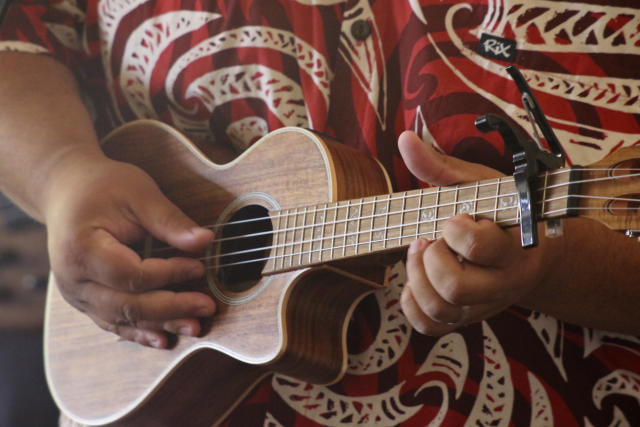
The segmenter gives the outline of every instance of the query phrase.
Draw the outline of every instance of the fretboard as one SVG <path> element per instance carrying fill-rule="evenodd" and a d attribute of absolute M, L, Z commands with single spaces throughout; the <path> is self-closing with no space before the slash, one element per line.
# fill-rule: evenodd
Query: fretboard
<path fill-rule="evenodd" d="M 476 219 L 486 218 L 505 228 L 518 225 L 520 221 L 519 199 L 512 176 L 447 187 L 431 188 L 324 204 L 286 209 L 271 213 L 274 228 L 271 255 L 263 271 L 264 274 L 288 270 L 406 247 L 417 238 L 435 239 L 440 238 L 445 221 L 456 215 L 467 214 Z M 542 220 L 566 215 L 568 209 L 569 169 L 552 172 L 543 175 L 535 186 L 539 202 L 538 217 Z"/>

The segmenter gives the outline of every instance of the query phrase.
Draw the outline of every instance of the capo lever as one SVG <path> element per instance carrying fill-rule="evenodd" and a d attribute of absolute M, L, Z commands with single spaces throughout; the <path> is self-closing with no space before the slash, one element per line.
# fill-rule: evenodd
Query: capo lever
<path fill-rule="evenodd" d="M 475 122 L 476 127 L 483 133 L 498 131 L 503 139 L 508 149 L 513 152 L 514 169 L 514 178 L 519 197 L 521 236 L 521 243 L 524 248 L 536 247 L 538 243 L 537 222 L 537 196 L 532 189 L 532 185 L 540 172 L 564 167 L 565 155 L 552 129 L 546 119 L 527 83 L 517 68 L 511 66 L 506 69 L 514 80 L 522 95 L 523 104 L 532 123 L 535 140 L 527 139 L 506 119 L 494 114 L 488 114 L 479 118 Z M 544 149 L 538 137 L 536 125 L 540 128 L 552 151 Z"/>

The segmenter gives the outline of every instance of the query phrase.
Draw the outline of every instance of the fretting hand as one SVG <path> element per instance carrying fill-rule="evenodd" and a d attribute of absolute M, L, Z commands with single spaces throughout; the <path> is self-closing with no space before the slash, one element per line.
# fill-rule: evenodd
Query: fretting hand
<path fill-rule="evenodd" d="M 418 332 L 430 335 L 442 335 L 464 325 L 485 319 L 518 302 L 541 282 L 545 274 L 545 243 L 543 238 L 538 248 L 526 250 L 521 248 L 519 226 L 505 230 L 488 220 L 474 221 L 469 215 L 458 215 L 445 222 L 441 239 L 433 242 L 423 239 L 414 240 L 408 251 L 406 267 L 408 278 L 401 300 L 404 313 Z M 464 182 L 470 182 L 502 176 L 498 171 L 441 154 L 426 145 L 412 132 L 404 132 L 399 139 L 399 148 L 402 156 L 411 172 L 419 179 L 436 186 L 446 186 Z"/>
<path fill-rule="evenodd" d="M 197 251 L 203 249 L 213 237 L 212 232 L 199 227 L 163 196 L 154 182 L 146 173 L 134 166 L 109 160 L 100 155 L 73 152 L 59 167 L 47 198 L 45 213 L 52 270 L 62 295 L 73 306 L 89 315 L 99 326 L 124 338 L 146 345 L 162 348 L 167 346 L 166 332 L 194 336 L 200 333 L 199 317 L 211 316 L 215 310 L 215 304 L 211 298 L 199 292 L 173 292 L 160 288 L 200 277 L 205 273 L 201 262 L 188 258 L 142 259 L 126 245 L 140 239 L 147 233 L 183 251 Z"/>

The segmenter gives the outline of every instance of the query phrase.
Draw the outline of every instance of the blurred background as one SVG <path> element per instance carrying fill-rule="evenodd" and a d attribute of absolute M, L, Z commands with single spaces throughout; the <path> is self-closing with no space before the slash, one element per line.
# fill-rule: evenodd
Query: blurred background
<path fill-rule="evenodd" d="M 57 411 L 48 391 L 44 375 L 43 360 L 42 331 L 48 268 L 45 231 L 43 227 L 31 220 L 0 194 L 0 427 L 57 426 Z"/>
<path fill-rule="evenodd" d="M 0 427 L 45 427 L 57 425 L 58 412 L 47 389 L 44 373 L 42 349 L 42 331 L 48 268 L 46 249 L 46 235 L 43 227 L 29 218 L 0 193 Z M 0 24 L 2 23 L 6 9 L 11 0 L 0 0 Z M 9 142 L 0 140 L 0 144 Z"/>

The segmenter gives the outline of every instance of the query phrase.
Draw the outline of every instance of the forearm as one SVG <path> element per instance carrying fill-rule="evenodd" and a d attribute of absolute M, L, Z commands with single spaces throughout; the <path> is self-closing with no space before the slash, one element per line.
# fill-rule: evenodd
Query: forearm
<path fill-rule="evenodd" d="M 593 221 L 581 219 L 565 220 L 564 231 L 566 238 L 547 241 L 550 246 L 550 269 L 543 283 L 534 289 L 521 304 L 525 306 L 576 324 L 625 333 L 640 334 L 640 243 L 619 233 L 613 232 L 602 225 Z"/>
<path fill-rule="evenodd" d="M 55 171 L 64 168 L 63 164 L 78 156 L 100 156 L 101 154 L 90 117 L 82 102 L 72 73 L 52 58 L 28 54 L 6 52 L 0 54 L 0 140 L 0 188 L 29 214 L 38 220 L 43 221 L 46 198 L 53 183 Z"/>

